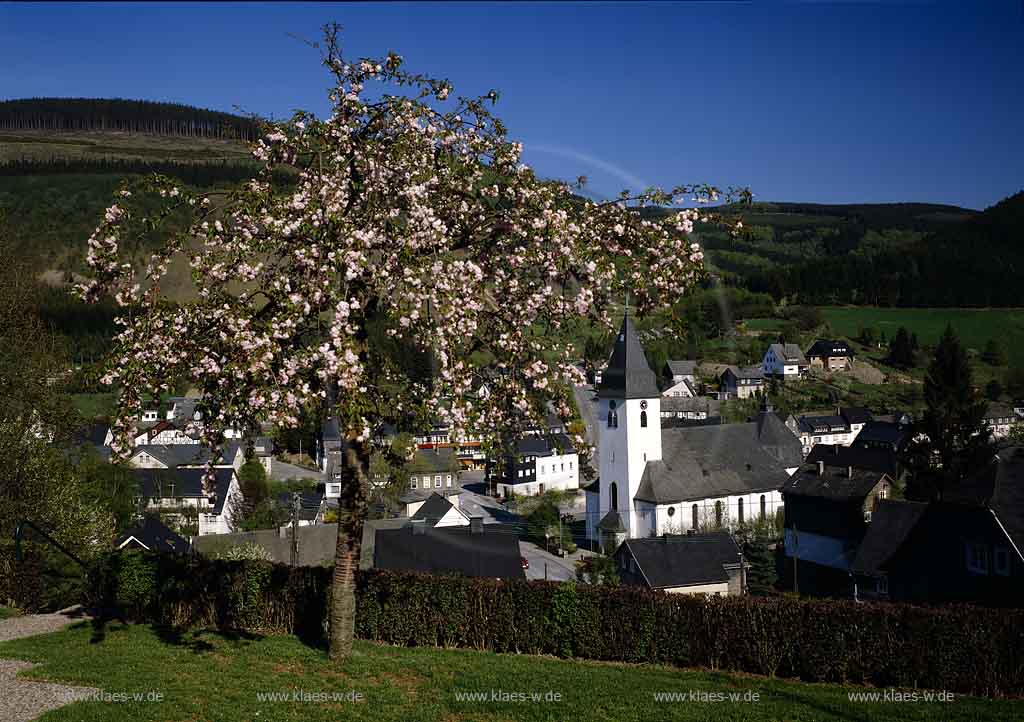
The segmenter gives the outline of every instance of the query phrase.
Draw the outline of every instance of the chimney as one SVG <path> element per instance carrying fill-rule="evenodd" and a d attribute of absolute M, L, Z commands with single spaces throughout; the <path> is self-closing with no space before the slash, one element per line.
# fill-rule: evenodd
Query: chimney
<path fill-rule="evenodd" d="M 412 529 L 412 535 L 425 535 L 426 529 L 426 525 L 425 520 L 421 519 L 414 519 L 410 521 L 410 526 Z"/>
<path fill-rule="evenodd" d="M 816 463 L 818 464 L 818 475 L 823 477 L 824 473 L 824 461 L 820 460 Z"/>
<path fill-rule="evenodd" d="M 470 518 L 470 532 L 473 534 L 484 534 L 483 517 L 481 516 L 475 516 Z"/>

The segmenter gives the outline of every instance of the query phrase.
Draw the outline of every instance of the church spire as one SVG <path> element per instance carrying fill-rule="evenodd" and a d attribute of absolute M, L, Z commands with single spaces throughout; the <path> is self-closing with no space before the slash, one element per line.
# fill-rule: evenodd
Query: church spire
<path fill-rule="evenodd" d="M 650 368 L 632 321 L 628 315 L 628 296 L 627 309 L 622 322 L 607 369 L 602 372 L 602 377 L 597 389 L 599 396 L 630 399 L 641 398 L 655 398 L 660 396 L 655 374 Z"/>

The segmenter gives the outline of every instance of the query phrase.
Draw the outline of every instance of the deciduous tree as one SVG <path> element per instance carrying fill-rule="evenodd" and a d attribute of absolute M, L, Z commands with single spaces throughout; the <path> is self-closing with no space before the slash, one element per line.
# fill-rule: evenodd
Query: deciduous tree
<path fill-rule="evenodd" d="M 720 191 L 705 185 L 680 185 L 668 192 L 652 189 L 604 203 L 585 199 L 570 184 L 541 180 L 522 161 L 520 144 L 509 139 L 504 125 L 490 110 L 498 96 L 455 97 L 451 83 L 406 71 L 401 56 L 349 60 L 341 55 L 337 28 L 328 28 L 322 57 L 334 80 L 328 118 L 299 111 L 287 122 L 269 124 L 252 149 L 263 170 L 250 182 L 221 196 L 198 195 L 164 178 L 124 187 L 89 241 L 88 261 L 94 277 L 81 291 L 90 300 L 108 292 L 133 313 L 125 315 L 106 381 L 121 383 L 115 452 L 123 453 L 144 392 L 167 389 L 168 379 L 186 378 L 204 393 L 205 442 L 217 446 L 228 426 L 255 432 L 263 422 L 295 426 L 304 412 L 336 414 L 343 439 L 338 537 L 330 617 L 331 658 L 349 654 L 354 630 L 354 582 L 366 505 L 373 430 L 386 422 L 403 429 L 440 421 L 458 435 L 468 429 L 485 437 L 489 449 L 504 449 L 527 429 L 541 427 L 550 407 L 567 423 L 571 420 L 570 383 L 583 381 L 573 362 L 579 354 L 563 330 L 581 319 L 614 328 L 613 314 L 627 292 L 637 315 L 673 303 L 703 277 L 701 248 L 689 237 L 695 221 L 706 215 L 692 208 L 654 218 L 641 217 L 640 206 L 717 200 Z M 196 286 L 195 302 L 172 306 L 160 293 L 161 278 L 178 255 L 190 262 Z M 128 252 L 172 214 L 191 214 L 187 231 L 171 233 L 144 267 L 132 265 Z M 430 363 L 396 357 L 371 341 L 374 327 Z M 154 212 L 142 203 L 155 195 L 162 205 Z M 370 94 L 368 83 L 382 83 L 385 89 Z M 284 172 L 293 182 L 276 183 Z"/>

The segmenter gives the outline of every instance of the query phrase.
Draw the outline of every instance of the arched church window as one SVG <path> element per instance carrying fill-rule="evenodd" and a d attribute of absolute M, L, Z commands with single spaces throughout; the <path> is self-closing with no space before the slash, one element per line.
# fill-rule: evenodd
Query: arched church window
<path fill-rule="evenodd" d="M 646 410 L 642 410 L 640 417 L 640 427 L 646 428 L 648 424 L 648 419 Z"/>
<path fill-rule="evenodd" d="M 610 505 L 612 511 L 618 511 L 617 486 L 616 482 L 612 482 L 609 487 Z"/>
<path fill-rule="evenodd" d="M 699 526 L 699 509 L 697 504 L 692 504 L 692 529 L 696 531 Z"/>
<path fill-rule="evenodd" d="M 715 502 L 715 508 L 716 526 L 721 528 L 723 519 L 723 506 L 721 500 Z"/>
<path fill-rule="evenodd" d="M 744 522 L 744 499 L 740 498 L 738 501 L 738 523 L 742 525 Z"/>
<path fill-rule="evenodd" d="M 766 499 L 765 495 L 760 495 L 760 517 L 762 521 L 766 518 Z"/>
<path fill-rule="evenodd" d="M 618 418 L 616 401 L 612 400 L 609 404 L 607 423 L 608 428 L 618 428 Z"/>

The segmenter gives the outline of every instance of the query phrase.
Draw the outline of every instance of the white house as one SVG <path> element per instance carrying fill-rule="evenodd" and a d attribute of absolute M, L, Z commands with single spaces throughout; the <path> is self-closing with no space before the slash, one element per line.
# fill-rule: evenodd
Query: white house
<path fill-rule="evenodd" d="M 673 397 L 692 398 L 696 396 L 695 383 L 695 377 L 696 361 L 690 360 L 668 360 L 662 373 L 665 380 L 662 395 L 666 397 Z"/>
<path fill-rule="evenodd" d="M 470 518 L 460 507 L 458 495 L 446 497 L 434 492 L 424 501 L 410 517 L 411 522 L 421 522 L 431 527 L 470 526 Z"/>
<path fill-rule="evenodd" d="M 176 521 L 180 525 L 196 522 L 198 535 L 230 533 L 234 531 L 232 519 L 242 501 L 242 496 L 234 468 L 218 468 L 213 470 L 214 477 L 209 494 L 205 493 L 203 483 L 205 469 L 179 467 L 172 469 L 132 469 L 132 474 L 137 478 L 140 496 L 143 500 L 146 512 L 158 513 L 163 518 Z"/>
<path fill-rule="evenodd" d="M 872 418 L 866 409 L 858 407 L 838 408 L 833 414 L 802 415 L 798 417 L 790 415 L 785 425 L 800 439 L 804 456 L 810 453 L 814 446 L 818 444 L 849 446 L 854 442 L 866 423 Z"/>
<path fill-rule="evenodd" d="M 492 487 L 499 496 L 509 497 L 513 494 L 524 496 L 535 496 L 550 490 L 574 490 L 579 488 L 579 457 L 568 436 L 564 434 L 555 434 L 551 436 L 527 436 L 517 442 L 514 459 L 506 459 L 504 463 L 493 462 L 489 467 Z"/>
<path fill-rule="evenodd" d="M 769 346 L 762 361 L 762 370 L 765 376 L 773 376 L 782 378 L 787 380 L 801 377 L 807 372 L 809 365 L 799 346 L 789 343 L 785 344 L 775 343 Z"/>
<path fill-rule="evenodd" d="M 613 549 L 622 539 L 735 526 L 761 518 L 773 518 L 782 504 L 781 487 L 802 460 L 800 444 L 767 403 L 753 423 L 663 429 L 660 408 L 662 398 L 630 318 L 624 318 L 609 364 L 598 387 L 599 479 L 587 487 L 587 537 Z"/>

